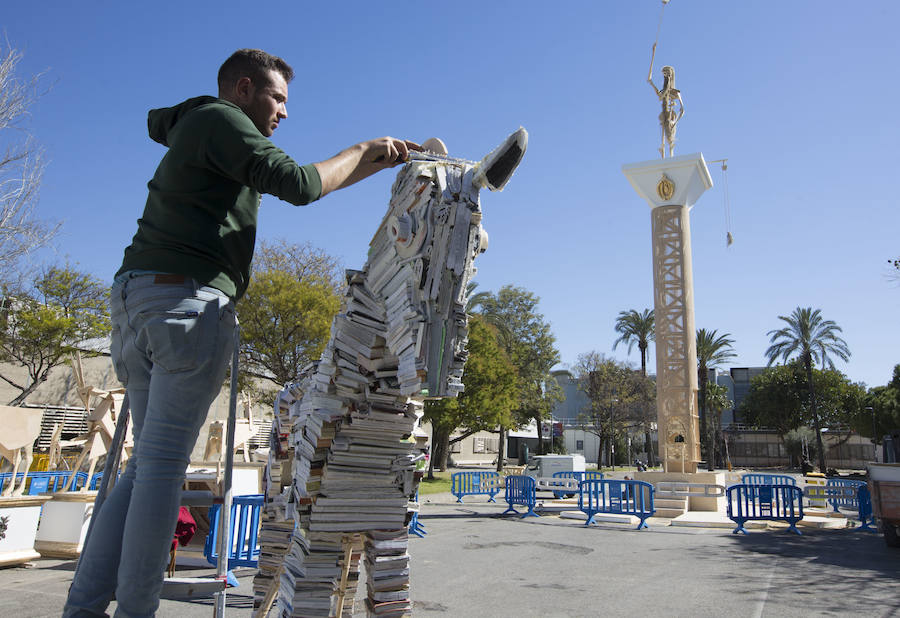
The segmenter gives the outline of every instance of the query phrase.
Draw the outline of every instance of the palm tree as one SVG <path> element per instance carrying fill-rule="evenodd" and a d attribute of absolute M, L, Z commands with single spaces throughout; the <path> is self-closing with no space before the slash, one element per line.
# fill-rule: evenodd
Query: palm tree
<path fill-rule="evenodd" d="M 632 351 L 634 344 L 637 343 L 641 356 L 641 371 L 643 376 L 647 377 L 646 365 L 647 351 L 649 344 L 655 337 L 655 329 L 654 314 L 652 310 L 646 309 L 641 313 L 633 309 L 626 311 L 621 311 L 616 319 L 615 330 L 621 335 L 613 344 L 614 351 L 619 343 L 626 343 L 628 347 L 628 353 Z"/>
<path fill-rule="evenodd" d="M 830 355 L 836 356 L 847 362 L 851 354 L 846 343 L 838 334 L 843 331 L 833 320 L 823 320 L 820 309 L 804 308 L 797 307 L 789 317 L 779 316 L 788 326 L 768 332 L 771 345 L 766 351 L 769 367 L 779 357 L 785 362 L 795 354 L 802 360 L 806 371 L 811 410 L 816 438 L 819 468 L 822 473 L 826 472 L 825 452 L 823 446 L 812 372 L 815 363 L 821 361 L 823 368 L 835 368 Z"/>
<path fill-rule="evenodd" d="M 641 372 L 643 377 L 647 377 L 646 362 L 649 342 L 655 339 L 655 320 L 653 310 L 646 309 L 641 313 L 633 309 L 626 311 L 621 311 L 616 319 L 615 330 L 621 336 L 613 343 L 613 351 L 619 343 L 627 343 L 629 353 L 631 352 L 635 343 L 637 343 L 641 356 Z M 650 427 L 645 427 L 645 449 L 651 466 L 653 465 L 652 446 Z"/>
<path fill-rule="evenodd" d="M 485 291 L 473 293 L 478 286 L 478 282 L 469 282 L 466 287 L 466 301 L 465 310 L 467 314 L 481 313 L 478 309 L 482 307 L 485 300 L 491 296 L 491 292 Z"/>
<path fill-rule="evenodd" d="M 498 343 L 508 352 L 512 346 L 513 340 L 513 335 L 508 324 L 504 321 L 503 316 L 497 314 L 486 308 L 486 303 L 495 298 L 494 294 L 489 291 L 474 292 L 478 286 L 478 282 L 469 282 L 466 287 L 466 303 L 465 308 L 466 314 L 470 316 L 476 315 L 495 328 Z"/>
<path fill-rule="evenodd" d="M 709 369 L 737 356 L 732 347 L 734 340 L 730 338 L 730 334 L 717 335 L 717 330 L 698 329 L 696 335 L 696 346 L 698 369 L 700 416 L 701 426 L 701 444 L 705 444 L 706 452 L 707 468 L 711 471 L 715 469 L 714 460 L 714 442 L 707 434 L 707 390 Z"/>

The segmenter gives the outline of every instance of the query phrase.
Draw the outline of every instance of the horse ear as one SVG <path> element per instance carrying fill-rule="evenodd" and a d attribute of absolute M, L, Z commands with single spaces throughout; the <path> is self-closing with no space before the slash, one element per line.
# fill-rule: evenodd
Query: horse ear
<path fill-rule="evenodd" d="M 518 130 L 509 135 L 503 143 L 488 154 L 478 165 L 474 181 L 477 186 L 485 187 L 492 191 L 502 191 L 520 163 L 527 149 L 528 133 L 522 126 Z"/>
<path fill-rule="evenodd" d="M 447 155 L 448 151 L 446 146 L 442 140 L 436 137 L 432 137 L 424 141 L 421 145 L 424 151 L 440 155 Z"/>

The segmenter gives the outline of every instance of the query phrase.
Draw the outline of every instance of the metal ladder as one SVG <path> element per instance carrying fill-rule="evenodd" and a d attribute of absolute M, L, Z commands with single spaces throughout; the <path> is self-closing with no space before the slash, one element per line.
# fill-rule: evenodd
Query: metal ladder
<path fill-rule="evenodd" d="M 220 520 L 216 542 L 218 556 L 216 578 L 164 578 L 161 598 L 189 599 L 215 596 L 213 617 L 220 618 L 225 615 L 228 568 L 228 557 L 230 553 L 232 490 L 232 481 L 237 401 L 240 331 L 237 322 L 234 329 L 234 346 L 231 371 L 229 406 L 225 445 L 225 464 L 220 495 L 212 491 L 192 490 L 183 492 L 181 504 L 185 506 L 210 506 L 221 503 Z M 93 512 L 98 512 L 117 479 L 123 445 L 129 419 L 129 400 L 126 392 L 117 422 L 113 438 L 109 448 L 103 474 L 95 501 Z M 93 529 L 94 520 L 92 516 L 84 542 L 85 547 Z"/>

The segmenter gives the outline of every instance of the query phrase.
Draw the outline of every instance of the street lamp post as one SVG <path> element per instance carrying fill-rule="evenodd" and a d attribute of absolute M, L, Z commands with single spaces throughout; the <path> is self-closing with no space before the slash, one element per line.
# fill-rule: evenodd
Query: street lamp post
<path fill-rule="evenodd" d="M 877 464 L 878 459 L 877 448 L 877 442 L 876 425 L 874 409 L 872 406 L 867 406 L 865 409 L 871 413 L 872 419 L 872 430 L 873 428 L 872 436 L 872 440 L 874 448 L 874 459 Z"/>
<path fill-rule="evenodd" d="M 610 449 L 612 469 L 615 472 L 615 448 L 616 438 L 615 415 L 615 408 L 618 402 L 618 398 L 614 396 L 611 400 L 610 415 L 610 423 L 612 436 Z M 614 395 L 616 394 L 615 388 L 614 390 Z"/>

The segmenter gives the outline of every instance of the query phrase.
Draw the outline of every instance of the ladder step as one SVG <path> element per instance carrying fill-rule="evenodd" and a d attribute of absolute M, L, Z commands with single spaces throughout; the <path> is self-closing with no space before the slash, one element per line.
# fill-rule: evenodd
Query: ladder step
<path fill-rule="evenodd" d="M 160 596 L 160 598 L 167 599 L 184 599 L 209 597 L 224 590 L 227 583 L 224 579 L 208 578 L 165 578 Z"/>
<path fill-rule="evenodd" d="M 210 506 L 214 504 L 221 504 L 225 501 L 222 497 L 209 490 L 186 490 L 182 492 L 181 504 L 184 506 Z"/>

